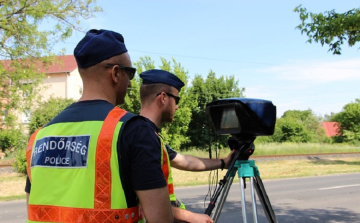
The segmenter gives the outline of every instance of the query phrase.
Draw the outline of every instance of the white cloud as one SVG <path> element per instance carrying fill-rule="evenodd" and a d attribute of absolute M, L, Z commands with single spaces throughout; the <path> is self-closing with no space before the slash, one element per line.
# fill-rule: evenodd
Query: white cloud
<path fill-rule="evenodd" d="M 261 70 L 260 72 L 270 73 L 275 74 L 277 78 L 283 80 L 302 81 L 321 82 L 330 82 L 346 80 L 354 80 L 352 81 L 360 80 L 360 57 L 352 59 L 345 60 L 323 61 L 305 61 L 289 62 L 291 63 L 271 67 Z"/>

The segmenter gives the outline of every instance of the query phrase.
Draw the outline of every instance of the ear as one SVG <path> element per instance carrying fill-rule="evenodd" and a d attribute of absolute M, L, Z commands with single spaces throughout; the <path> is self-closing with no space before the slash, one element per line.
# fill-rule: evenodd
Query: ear
<path fill-rule="evenodd" d="M 158 96 L 157 97 L 157 101 L 159 105 L 159 106 L 163 106 L 165 103 L 166 98 L 164 97 L 164 93 L 162 93 Z"/>
<path fill-rule="evenodd" d="M 111 76 L 112 80 L 114 83 L 118 83 L 119 81 L 120 70 L 119 69 L 117 66 L 114 66 L 111 70 Z"/>

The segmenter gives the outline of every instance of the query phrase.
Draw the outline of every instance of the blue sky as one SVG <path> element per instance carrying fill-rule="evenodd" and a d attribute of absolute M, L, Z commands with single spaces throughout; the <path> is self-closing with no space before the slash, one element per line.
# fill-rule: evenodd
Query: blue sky
<path fill-rule="evenodd" d="M 295 28 L 300 22 L 298 13 L 293 12 L 294 8 L 301 4 L 310 11 L 316 13 L 327 11 L 334 9 L 338 12 L 344 12 L 353 8 L 360 8 L 359 0 L 315 0 L 302 0 L 254 1 L 232 0 L 215 1 L 211 0 L 139 0 L 135 1 L 113 0 L 98 1 L 98 3 L 105 10 L 94 18 L 81 22 L 83 29 L 109 29 L 122 33 L 133 62 L 146 55 L 151 57 L 155 61 L 156 66 L 160 65 L 160 56 L 169 60 L 173 58 L 187 70 L 190 79 L 196 74 L 206 77 L 211 69 L 218 77 L 234 75 L 239 83 L 239 87 L 245 87 L 245 97 L 271 100 L 277 107 L 278 118 L 287 110 L 301 110 L 312 109 L 316 115 L 321 115 L 340 112 L 345 104 L 349 103 L 360 97 L 360 43 L 350 48 L 346 43 L 342 48 L 342 55 L 338 56 L 328 52 L 328 47 L 315 43 L 311 44 L 306 43 L 307 37 Z M 56 46 L 55 50 L 66 48 L 66 54 L 72 54 L 76 44 L 83 37 L 84 33 L 76 32 L 63 44 Z"/>

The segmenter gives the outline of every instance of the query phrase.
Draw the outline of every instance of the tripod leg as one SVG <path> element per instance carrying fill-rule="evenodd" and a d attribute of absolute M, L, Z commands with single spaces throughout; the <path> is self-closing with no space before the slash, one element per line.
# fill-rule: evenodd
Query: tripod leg
<path fill-rule="evenodd" d="M 232 177 L 230 177 L 224 188 L 224 190 L 221 195 L 220 198 L 219 203 L 215 208 L 214 214 L 211 217 L 215 223 L 216 223 L 219 217 L 224 204 L 228 195 L 229 191 L 234 179 L 233 175 Z"/>
<path fill-rule="evenodd" d="M 261 179 L 260 176 L 256 176 L 255 179 L 255 187 L 260 201 L 264 209 L 264 211 L 269 222 L 273 223 L 277 223 L 277 220 L 275 214 L 273 210 L 269 199 L 266 193 L 266 191 Z"/>
<path fill-rule="evenodd" d="M 257 214 L 257 209 L 255 196 L 254 185 L 254 177 L 250 177 L 251 191 L 252 199 L 253 215 L 253 221 L 256 223 L 258 223 Z"/>
<path fill-rule="evenodd" d="M 240 183 L 241 196 L 242 202 L 242 211 L 243 219 L 243 223 L 247 223 L 246 208 L 245 198 L 244 185 L 244 181 L 247 179 L 243 177 L 239 179 Z"/>

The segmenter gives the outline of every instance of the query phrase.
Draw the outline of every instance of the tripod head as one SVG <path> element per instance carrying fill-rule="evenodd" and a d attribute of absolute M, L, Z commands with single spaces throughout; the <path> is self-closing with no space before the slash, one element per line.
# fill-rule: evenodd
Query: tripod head
<path fill-rule="evenodd" d="M 228 140 L 228 144 L 231 150 L 239 150 L 238 153 L 238 157 L 233 157 L 234 160 L 248 160 L 249 157 L 254 153 L 255 147 L 254 143 L 252 142 L 254 141 L 256 137 L 246 137 L 246 138 L 233 135 Z"/>

